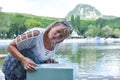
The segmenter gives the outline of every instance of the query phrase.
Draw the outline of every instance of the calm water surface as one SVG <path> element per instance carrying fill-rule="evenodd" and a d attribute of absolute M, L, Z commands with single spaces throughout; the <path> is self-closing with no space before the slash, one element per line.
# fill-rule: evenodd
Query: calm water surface
<path fill-rule="evenodd" d="M 74 68 L 75 75 L 80 76 L 80 74 L 95 75 L 112 76 L 119 76 L 120 74 L 120 43 L 61 43 L 60 46 L 60 48 L 57 53 L 54 57 L 59 61 L 62 63 L 67 63 L 71 64 Z M 6 45 L 0 45 L 0 52 L 2 52 L 6 50 L 6 46 L 9 44 L 4 44 Z"/>
<path fill-rule="evenodd" d="M 66 59 L 62 61 L 65 62 L 63 63 L 69 62 L 69 61 L 75 64 L 75 68 L 77 73 L 82 74 L 98 75 L 109 76 L 119 76 L 120 74 L 120 43 L 62 43 L 60 47 L 60 50 L 56 53 L 60 55 L 61 55 L 61 59 L 63 57 Z M 67 60 L 66 58 L 67 56 Z"/>

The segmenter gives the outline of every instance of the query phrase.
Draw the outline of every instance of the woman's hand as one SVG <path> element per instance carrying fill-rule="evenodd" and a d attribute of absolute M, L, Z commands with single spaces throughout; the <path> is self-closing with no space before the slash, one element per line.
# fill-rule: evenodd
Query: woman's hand
<path fill-rule="evenodd" d="M 49 59 L 43 62 L 46 63 L 60 63 L 56 61 L 55 60 L 50 58 L 51 59 Z"/>
<path fill-rule="evenodd" d="M 25 57 L 23 61 L 22 62 L 24 66 L 24 69 L 34 71 L 37 69 L 35 68 L 37 65 L 34 61 L 29 58 Z"/>

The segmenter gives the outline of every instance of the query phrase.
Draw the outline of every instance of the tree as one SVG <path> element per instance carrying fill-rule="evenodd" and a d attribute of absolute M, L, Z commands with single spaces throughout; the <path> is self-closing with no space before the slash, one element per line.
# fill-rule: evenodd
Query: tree
<path fill-rule="evenodd" d="M 35 27 L 39 27 L 43 28 L 43 24 L 42 26 L 41 22 L 39 22 L 34 19 L 28 19 L 25 21 L 25 25 L 26 25 L 28 29 L 31 28 Z"/>
<path fill-rule="evenodd" d="M 113 30 L 113 33 L 114 37 L 120 38 L 120 29 L 117 28 Z"/>
<path fill-rule="evenodd" d="M 10 28 L 8 33 L 8 37 L 11 38 L 14 36 L 12 35 L 16 35 L 16 36 L 24 32 L 25 30 L 26 32 L 27 27 L 26 29 L 25 22 L 26 18 L 24 16 L 20 15 L 15 15 L 14 19 L 11 21 L 11 23 Z"/>
<path fill-rule="evenodd" d="M 75 20 L 73 14 L 71 17 L 71 25 L 74 26 L 75 26 Z"/>
<path fill-rule="evenodd" d="M 112 34 L 113 29 L 111 28 L 107 25 L 101 29 L 102 35 L 107 38 L 111 36 Z"/>
<path fill-rule="evenodd" d="M 96 26 L 101 28 L 105 26 L 106 24 L 106 20 L 101 18 L 100 18 L 96 20 Z"/>
<path fill-rule="evenodd" d="M 89 24 L 88 29 L 85 33 L 85 36 L 89 36 L 94 37 L 98 36 L 100 32 L 99 28 L 94 25 L 90 25 Z"/>
<path fill-rule="evenodd" d="M 75 27 L 76 27 L 78 31 L 78 35 L 82 34 L 81 33 L 80 26 L 80 16 L 78 14 L 77 17 L 75 19 Z"/>

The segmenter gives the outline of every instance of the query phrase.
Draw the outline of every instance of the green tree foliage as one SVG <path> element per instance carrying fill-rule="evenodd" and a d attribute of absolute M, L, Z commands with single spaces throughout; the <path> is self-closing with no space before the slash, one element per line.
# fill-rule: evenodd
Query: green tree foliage
<path fill-rule="evenodd" d="M 75 26 L 75 19 L 73 15 L 71 17 L 71 25 L 74 26 Z"/>
<path fill-rule="evenodd" d="M 119 30 L 120 28 L 120 18 L 116 18 L 114 19 L 109 19 L 107 22 L 110 27 L 114 29 L 118 28 Z"/>
<path fill-rule="evenodd" d="M 78 14 L 76 18 L 75 16 L 75 27 L 77 28 L 79 36 L 81 34 L 80 25 L 80 16 Z"/>
<path fill-rule="evenodd" d="M 120 38 L 120 29 L 117 28 L 113 30 L 113 36 L 116 38 Z"/>
<path fill-rule="evenodd" d="M 25 22 L 26 18 L 22 15 L 18 14 L 14 16 L 14 18 L 11 23 L 9 32 L 8 33 L 8 37 L 12 36 L 11 37 L 15 34 L 15 35 L 19 35 L 20 34 L 26 30 Z"/>
<path fill-rule="evenodd" d="M 113 29 L 111 28 L 107 25 L 101 29 L 102 35 L 103 36 L 107 38 L 111 36 L 112 34 Z"/>
<path fill-rule="evenodd" d="M 43 28 L 43 25 L 39 22 L 34 19 L 27 19 L 25 22 L 25 24 L 29 30 L 29 28 L 39 27 Z"/>
<path fill-rule="evenodd" d="M 11 14 L 1 12 L 0 15 L 0 27 L 9 27 L 10 26 L 11 20 L 12 19 Z"/>
<path fill-rule="evenodd" d="M 106 20 L 101 18 L 100 18 L 96 20 L 96 26 L 101 28 L 105 26 L 106 24 Z"/>
<path fill-rule="evenodd" d="M 90 25 L 89 24 L 88 29 L 85 33 L 85 36 L 89 36 L 94 37 L 98 36 L 100 32 L 98 27 L 97 27 L 94 25 Z"/>
<path fill-rule="evenodd" d="M 82 19 L 80 20 L 81 24 L 81 28 L 80 26 L 81 32 L 81 34 L 84 35 L 84 34 L 88 29 L 90 24 L 91 25 L 95 25 L 95 21 L 97 20 L 93 19 Z"/>
<path fill-rule="evenodd" d="M 28 29 L 36 27 L 39 27 L 44 28 L 48 26 L 48 24 L 53 23 L 51 22 L 55 21 L 56 18 L 41 17 L 31 15 L 21 14 L 16 13 L 16 14 L 13 15 L 12 17 L 13 17 L 10 22 L 8 33 L 8 37 L 11 38 L 12 38 L 14 34 L 17 35 L 21 34 Z"/>
<path fill-rule="evenodd" d="M 21 34 L 26 30 L 30 28 L 37 27 L 45 28 L 50 25 L 50 24 L 56 20 L 62 20 L 59 18 L 45 17 L 41 16 L 37 16 L 28 14 L 12 13 L 8 13 L 0 12 L 0 34 L 1 34 L 5 35 L 7 32 L 7 36 L 11 39 L 14 34 L 18 35 Z M 80 35 L 90 36 L 93 37 L 97 36 L 106 37 L 119 37 L 120 31 L 119 32 L 120 28 L 120 18 L 103 19 L 104 18 L 94 19 L 82 18 L 78 15 L 79 16 L 73 16 L 72 14 L 71 19 L 72 20 L 67 19 L 67 20 L 72 23 L 70 24 L 72 25 L 74 30 Z M 113 33 L 112 34 L 111 29 L 113 29 Z M 106 29 L 106 25 L 110 27 L 108 27 Z"/>

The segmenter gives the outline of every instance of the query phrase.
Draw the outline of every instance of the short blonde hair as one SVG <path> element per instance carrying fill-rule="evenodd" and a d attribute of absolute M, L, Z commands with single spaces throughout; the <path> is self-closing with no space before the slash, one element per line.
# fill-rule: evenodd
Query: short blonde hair
<path fill-rule="evenodd" d="M 52 27 L 62 24 L 65 25 L 66 29 L 65 27 L 64 32 L 65 33 L 67 37 L 68 36 L 72 33 L 73 29 L 69 22 L 65 21 L 67 20 L 62 20 L 60 21 L 56 21 L 52 23 L 52 24 L 47 27 L 46 32 L 49 32 Z"/>

